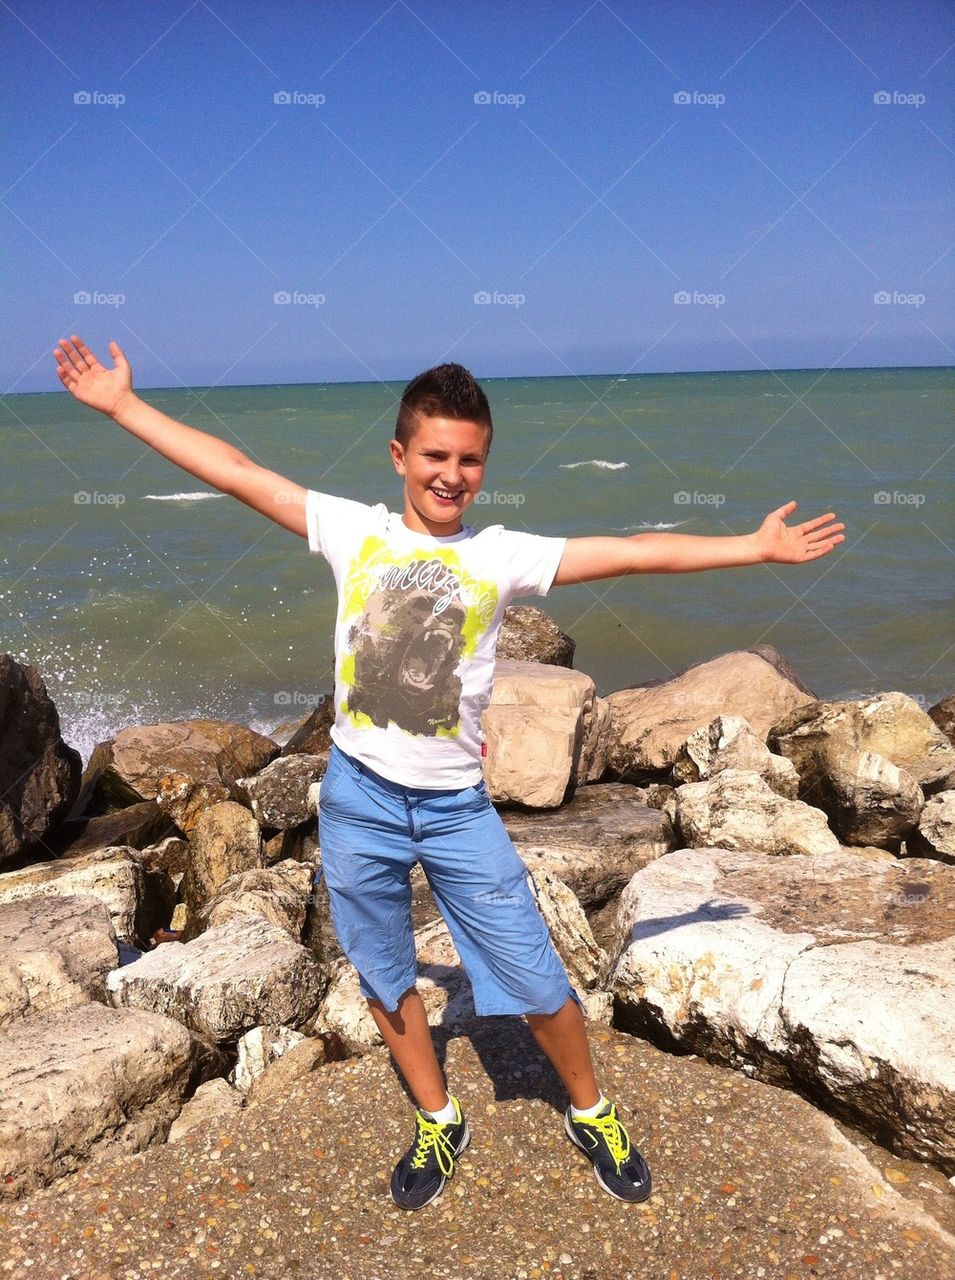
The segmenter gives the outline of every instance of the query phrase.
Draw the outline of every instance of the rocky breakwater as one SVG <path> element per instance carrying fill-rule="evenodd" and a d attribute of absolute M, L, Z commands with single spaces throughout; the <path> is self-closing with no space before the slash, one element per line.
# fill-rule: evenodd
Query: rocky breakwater
<path fill-rule="evenodd" d="M 875 747 L 847 712 L 830 713 L 778 654 L 765 647 L 718 656 L 669 681 L 599 697 L 590 678 L 567 667 L 574 647 L 542 613 L 521 608 L 507 614 L 508 656 L 498 662 L 493 700 L 484 714 L 488 790 L 532 876 L 539 907 L 590 1017 L 800 1091 L 894 1147 L 950 1168 L 952 1080 L 937 1048 L 950 1033 L 951 833 L 950 743 L 943 726 L 923 716 L 924 758 L 913 744 L 911 700 L 879 694 L 865 720 L 905 717 L 905 750 L 884 729 Z M 242 726 L 209 720 L 133 727 L 98 747 L 82 777 L 11 818 L 13 868 L 0 875 L 0 1190 L 13 1198 L 110 1154 L 169 1142 L 340 1058 L 373 1051 L 378 1035 L 328 920 L 315 818 L 333 718 L 328 696 L 283 746 Z M 454 1034 L 474 1025 L 469 983 L 423 877 L 413 877 L 420 988 L 432 1024 Z M 878 754 L 900 773 L 897 791 L 879 784 L 880 824 L 846 822 L 847 769 L 857 767 L 859 796 L 873 771 L 867 755 Z M 37 672 L 8 666 L 9 684 L 34 689 L 37 721 L 56 717 Z M 810 722 L 847 736 L 847 751 L 804 747 Z M 68 746 L 46 739 L 34 762 L 68 757 Z M 721 948 L 739 967 L 733 982 L 719 970 Z M 838 787 L 818 784 L 824 770 L 843 779 Z M 719 930 L 745 929 L 732 946 Z"/>

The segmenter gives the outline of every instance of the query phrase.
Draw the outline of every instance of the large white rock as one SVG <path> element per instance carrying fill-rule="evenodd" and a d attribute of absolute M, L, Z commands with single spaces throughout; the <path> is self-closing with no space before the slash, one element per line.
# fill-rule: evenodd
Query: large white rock
<path fill-rule="evenodd" d="M 144 879 L 137 849 L 118 847 L 98 850 L 71 858 L 36 864 L 0 875 L 0 904 L 38 897 L 87 895 L 97 898 L 107 907 L 118 940 L 132 944 L 137 942 L 137 914 L 144 892 Z"/>
<path fill-rule="evenodd" d="M 78 1168 L 85 1161 L 124 1152 L 135 1152 L 164 1140 L 186 1097 L 196 1082 L 222 1067 L 221 1056 L 172 1018 L 138 1010 L 109 1008 L 96 1002 L 32 1015 L 6 1028 L 0 1040 L 0 1198 L 17 1198 Z"/>
<path fill-rule="evenodd" d="M 90 896 L 43 897 L 0 904 L 0 1027 L 30 1014 L 96 1001 L 106 1003 L 106 974 L 117 966 L 119 955 L 116 937 L 106 906 L 98 899 Z"/>
<path fill-rule="evenodd" d="M 905 848 L 909 854 L 921 857 L 933 857 L 949 863 L 955 863 L 955 790 L 948 790 L 929 797 L 922 810 L 917 829 L 909 835 Z"/>
<path fill-rule="evenodd" d="M 845 853 L 779 859 L 755 852 L 682 848 L 654 862 L 635 875 L 621 897 L 612 982 L 619 1026 L 813 1095 L 840 1116 L 898 1150 L 955 1172 L 955 891 L 955 870 L 928 859 L 874 860 Z"/>
<path fill-rule="evenodd" d="M 685 784 L 676 790 L 676 810 L 677 824 L 684 843 L 692 847 L 718 846 L 729 849 L 754 849 L 777 855 L 837 852 L 841 845 L 829 827 L 824 812 L 799 801 L 784 799 L 755 772 L 727 768 L 706 781 Z"/>
<path fill-rule="evenodd" d="M 235 1042 L 245 1031 L 264 1023 L 282 1023 L 296 1028 L 316 1011 L 325 985 L 325 976 L 309 949 L 290 940 L 286 930 L 259 917 L 247 916 L 208 930 L 190 943 L 169 942 L 109 975 L 106 984 L 111 1005 L 133 1007 L 164 1013 L 217 1043 Z"/>
<path fill-rule="evenodd" d="M 925 801 L 922 790 L 911 774 L 876 752 L 844 749 L 828 754 L 826 775 L 820 786 L 820 805 L 828 815 L 831 826 L 843 842 L 849 845 L 876 846 L 898 852 L 902 842 L 916 827 Z"/>

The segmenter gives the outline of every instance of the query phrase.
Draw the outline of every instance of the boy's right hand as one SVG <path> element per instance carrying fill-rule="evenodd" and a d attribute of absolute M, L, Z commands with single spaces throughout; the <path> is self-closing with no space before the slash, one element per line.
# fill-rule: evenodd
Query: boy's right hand
<path fill-rule="evenodd" d="M 83 403 L 109 416 L 114 416 L 122 404 L 133 395 L 131 369 L 123 352 L 115 341 L 110 342 L 109 351 L 115 362 L 115 369 L 107 370 L 81 339 L 75 333 L 70 340 L 63 340 L 52 350 L 59 366 L 57 372 L 62 383 L 71 394 Z"/>

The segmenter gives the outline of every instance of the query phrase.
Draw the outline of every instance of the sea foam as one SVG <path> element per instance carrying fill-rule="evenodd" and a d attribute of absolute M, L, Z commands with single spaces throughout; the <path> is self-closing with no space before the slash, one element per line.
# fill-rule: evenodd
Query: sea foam
<path fill-rule="evenodd" d="M 209 498 L 219 498 L 227 496 L 226 494 L 201 491 L 203 492 L 180 492 L 169 494 L 156 495 L 152 494 L 143 495 L 143 500 L 172 501 L 192 501 L 201 500 Z"/>
<path fill-rule="evenodd" d="M 612 462 L 600 459 L 592 459 L 566 464 L 559 464 L 560 469 L 572 469 L 584 466 L 592 466 L 602 469 L 615 470 L 629 467 L 629 463 L 625 461 L 617 462 Z"/>

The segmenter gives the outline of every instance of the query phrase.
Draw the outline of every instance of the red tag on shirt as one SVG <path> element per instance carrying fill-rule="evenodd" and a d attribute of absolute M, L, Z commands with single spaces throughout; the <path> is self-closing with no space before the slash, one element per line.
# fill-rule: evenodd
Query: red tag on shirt
<path fill-rule="evenodd" d="M 487 757 L 487 743 L 482 741 L 481 750 L 481 754 L 482 758 Z"/>

